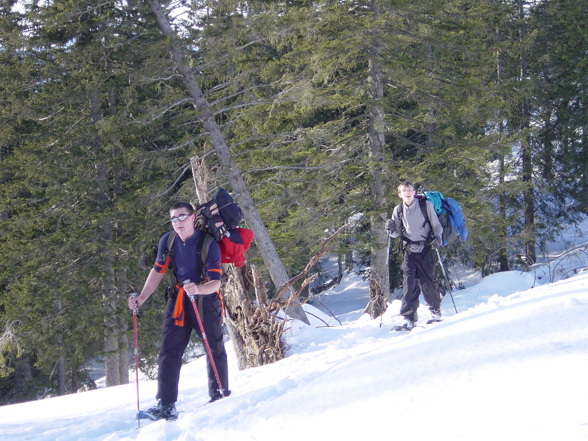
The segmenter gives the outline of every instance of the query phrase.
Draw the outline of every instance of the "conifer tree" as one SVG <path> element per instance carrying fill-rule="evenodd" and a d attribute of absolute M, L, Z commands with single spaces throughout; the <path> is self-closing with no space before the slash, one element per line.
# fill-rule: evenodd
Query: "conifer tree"
<path fill-rule="evenodd" d="M 386 251 L 386 237 L 377 238 L 383 231 L 383 220 L 378 214 L 386 211 L 401 177 L 422 180 L 426 175 L 432 183 L 440 178 L 454 190 L 457 182 L 470 184 L 469 189 L 457 188 L 456 194 L 480 188 L 471 158 L 484 158 L 484 145 L 471 142 L 468 154 L 459 151 L 468 144 L 459 136 L 476 136 L 458 127 L 469 118 L 470 127 L 477 136 L 481 122 L 468 115 L 467 103 L 473 98 L 459 89 L 474 78 L 470 67 L 479 59 L 459 57 L 460 38 L 445 21 L 452 17 L 453 11 L 445 16 L 432 4 L 393 3 L 389 2 L 341 4 L 325 2 L 318 11 L 312 6 L 294 5 L 278 18 L 275 49 L 261 52 L 268 67 L 262 71 L 264 83 L 283 88 L 277 101 L 240 110 L 240 118 L 234 122 L 233 132 L 245 147 L 239 149 L 250 163 L 263 164 L 264 178 L 255 186 L 283 203 L 267 205 L 282 218 L 293 220 L 300 210 L 284 211 L 284 206 L 305 205 L 317 224 L 325 224 L 332 219 L 320 217 L 321 210 L 329 209 L 332 214 L 340 207 L 341 218 L 350 217 L 355 213 L 367 214 L 371 242 L 372 274 L 381 275 L 386 262 L 376 257 Z M 285 167 L 271 167 L 278 150 L 283 163 L 290 157 L 290 175 L 306 184 L 306 191 L 293 198 L 285 198 L 288 190 L 275 184 L 286 175 Z M 303 153 L 306 146 L 312 146 L 316 164 L 324 164 L 313 175 L 304 170 L 296 156 L 307 158 Z M 270 145 L 273 156 L 265 154 L 264 142 Z M 268 101 L 273 99 L 261 89 L 257 93 Z M 449 158 L 461 160 L 450 164 L 450 173 L 446 167 Z M 387 194 L 377 190 L 378 185 L 388 189 Z M 321 205 L 310 202 L 315 197 Z M 460 152 L 456 155 L 448 156 L 448 152 Z M 461 120 L 455 118 L 461 110 Z"/>
<path fill-rule="evenodd" d="M 501 215 L 496 224 L 496 231 L 503 244 L 500 251 L 500 269 L 504 270 L 513 264 L 533 264 L 537 259 L 536 244 L 541 244 L 559 230 L 561 222 L 573 221 L 579 211 L 570 204 L 570 198 L 583 199 L 573 188 L 578 188 L 577 183 L 586 180 L 582 159 L 583 143 L 580 137 L 563 135 L 558 128 L 561 121 L 565 126 L 571 122 L 571 118 L 560 119 L 557 115 L 568 114 L 553 109 L 569 109 L 569 103 L 582 103 L 583 93 L 562 94 L 563 90 L 573 91 L 573 84 L 581 84 L 582 70 L 576 66 L 560 70 L 569 54 L 560 57 L 562 51 L 574 51 L 578 44 L 562 44 L 561 41 L 582 40 L 582 33 L 574 23 L 585 3 L 563 2 L 556 4 L 548 2 L 497 1 L 493 4 L 498 13 L 495 30 L 498 62 L 497 95 L 502 100 L 496 103 L 496 115 L 491 121 L 494 135 L 499 133 L 494 148 L 497 160 L 501 161 L 501 181 L 488 194 L 495 194 Z M 564 166 L 567 148 L 572 145 L 570 158 L 580 159 Z M 495 260 L 495 250 L 488 250 L 487 257 L 490 261 Z"/>
<path fill-rule="evenodd" d="M 0 245 L 4 253 L 0 269 L 0 323 L 11 323 L 23 355 L 8 354 L 23 378 L 41 379 L 58 393 L 71 392 L 89 383 L 86 364 L 98 356 L 108 364 L 107 384 L 126 382 L 130 315 L 126 303 L 127 294 L 138 289 L 152 262 L 156 240 L 166 230 L 165 217 L 171 200 L 194 199 L 188 160 L 195 155 L 211 158 L 210 127 L 217 126 L 235 163 L 217 175 L 211 185 L 226 186 L 239 173 L 288 273 L 299 273 L 326 235 L 348 222 L 352 226 L 337 251 L 344 254 L 352 240 L 356 258 L 372 265 L 372 298 L 371 316 L 382 313 L 387 295 L 384 220 L 397 202 L 396 187 L 403 178 L 461 201 L 471 230 L 469 246 L 458 251 L 486 273 L 518 266 L 518 254 L 536 258 L 535 245 L 553 236 L 563 222 L 575 221 L 586 208 L 586 25 L 583 20 L 587 1 L 527 2 L 520 0 L 297 2 L 185 4 L 185 13 L 173 21 L 185 66 L 198 82 L 210 111 L 209 126 L 202 125 L 202 107 L 196 108 L 169 56 L 169 40 L 162 39 L 146 2 L 104 3 L 81 0 L 70 2 L 27 2 L 22 10 L 9 1 L 0 4 Z M 141 319 L 144 360 L 152 360 L 157 352 L 159 309 L 146 307 Z M 3 395 L 16 375 L 13 371 L 0 385 Z M 260 261 L 258 250 L 252 250 L 253 260 Z"/>
<path fill-rule="evenodd" d="M 532 11 L 531 26 L 538 30 L 536 39 L 530 49 L 533 56 L 533 81 L 536 92 L 534 106 L 537 110 L 536 126 L 538 126 L 536 164 L 539 171 L 537 175 L 538 209 L 540 215 L 538 229 L 544 236 L 551 237 L 558 229 L 561 221 L 574 220 L 580 212 L 587 212 L 587 171 L 586 126 L 588 119 L 585 109 L 587 96 L 585 83 L 582 79 L 588 77 L 588 67 L 585 61 L 585 55 L 588 42 L 586 35 L 586 24 L 584 19 L 588 5 L 586 1 L 566 1 L 557 2 L 542 2 Z"/>
<path fill-rule="evenodd" d="M 2 278 L 6 294 L 3 298 L 6 317 L 21 316 L 23 310 L 30 311 L 18 330 L 24 335 L 23 345 L 40 371 L 48 377 L 58 360 L 64 360 L 68 376 L 67 391 L 76 390 L 88 379 L 83 378 L 86 364 L 98 355 L 105 359 L 107 384 L 123 384 L 128 378 L 128 328 L 131 318 L 125 300 L 146 272 L 153 254 L 150 248 L 165 229 L 161 220 L 174 189 L 173 180 L 179 166 L 177 146 L 191 147 L 181 139 L 189 129 L 181 129 L 182 121 L 169 125 L 180 114 L 176 111 L 167 112 L 165 121 L 155 117 L 159 113 L 151 103 L 174 89 L 162 90 L 149 74 L 142 71 L 145 59 L 151 56 L 149 28 L 144 25 L 138 12 L 81 2 L 68 4 L 31 4 L 26 16 L 32 31 L 22 31 L 12 53 L 19 54 L 31 73 L 16 78 L 7 96 L 14 104 L 4 126 L 15 129 L 14 121 L 21 121 L 18 139 L 3 131 L 2 143 L 2 197 L 4 244 L 10 266 L 3 269 Z M 144 333 L 145 349 L 150 340 Z M 146 265 L 137 265 L 139 260 L 147 260 Z"/>

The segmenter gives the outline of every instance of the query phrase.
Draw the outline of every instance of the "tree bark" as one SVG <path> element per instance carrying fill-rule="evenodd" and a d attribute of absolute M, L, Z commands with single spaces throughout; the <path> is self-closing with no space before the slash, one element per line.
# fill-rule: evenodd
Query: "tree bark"
<path fill-rule="evenodd" d="M 368 122 L 370 182 L 370 193 L 373 209 L 373 213 L 370 217 L 371 249 L 370 257 L 371 275 L 369 299 L 366 311 L 373 319 L 386 312 L 389 287 L 387 244 L 387 235 L 382 217 L 386 218 L 385 177 L 383 171 L 385 139 L 383 131 L 385 114 L 382 102 L 384 90 L 382 67 L 382 40 L 376 32 L 370 51 L 368 80 L 370 88 L 371 102 L 368 112 Z M 379 17 L 379 7 L 376 1 L 372 1 L 372 9 L 375 15 Z"/>
<path fill-rule="evenodd" d="M 58 386 L 57 387 L 58 395 L 60 396 L 65 395 L 67 391 L 66 388 L 65 360 L 63 342 L 63 324 L 60 324 L 56 343 L 59 349 L 60 354 L 56 363 L 57 381 Z M 57 312 L 61 311 L 63 307 L 62 301 L 60 299 L 57 301 L 56 310 Z"/>
<path fill-rule="evenodd" d="M 506 191 L 502 189 L 506 183 L 506 170 L 505 155 L 503 149 L 499 148 L 498 152 L 499 160 L 499 169 L 498 184 L 501 189 L 498 198 L 498 209 L 500 218 L 498 242 L 501 245 L 498 251 L 499 255 L 499 259 L 500 271 L 509 271 L 508 251 L 507 236 L 508 238 L 507 217 L 507 198 Z M 504 63 L 502 50 L 497 50 L 497 81 L 499 85 L 503 81 L 504 73 Z M 498 114 L 499 127 L 498 125 L 500 144 L 504 139 L 504 124 L 500 111 Z M 499 43 L 502 39 L 501 32 L 497 28 L 496 38 Z"/>
<path fill-rule="evenodd" d="M 288 282 L 288 275 L 266 230 L 262 219 L 255 207 L 255 205 L 242 176 L 232 157 L 221 131 L 213 116 L 210 106 L 189 66 L 185 61 L 175 33 L 158 0 L 146 0 L 149 7 L 154 16 L 162 34 L 170 41 L 169 48 L 171 57 L 176 69 L 180 73 L 185 88 L 200 116 L 200 120 L 216 153 L 217 157 L 242 208 L 248 225 L 255 233 L 255 241 L 274 284 L 277 290 Z M 297 304 L 291 306 L 287 312 L 292 317 L 309 323 L 301 306 Z"/>
<path fill-rule="evenodd" d="M 519 23 L 521 44 L 520 67 L 520 80 L 523 85 L 523 97 L 521 107 L 521 129 L 523 134 L 522 147 L 522 180 L 526 184 L 523 197 L 524 201 L 525 243 L 525 253 L 529 264 L 534 264 L 536 260 L 535 229 L 535 207 L 533 177 L 533 171 L 532 148 L 530 136 L 530 112 L 529 99 L 525 90 L 524 84 L 527 80 L 527 57 L 525 48 L 527 32 L 527 26 L 525 20 L 525 0 L 518 0 L 519 12 Z"/>
<path fill-rule="evenodd" d="M 106 216 L 102 216 L 99 221 L 99 230 L 97 234 L 101 250 L 100 255 L 104 256 L 101 265 L 103 276 L 102 296 L 103 300 L 104 328 L 104 347 L 106 386 L 114 386 L 123 384 L 123 378 L 120 373 L 128 370 L 128 354 L 126 345 L 121 345 L 121 336 L 125 329 L 118 317 L 117 311 L 120 304 L 116 287 L 114 263 L 114 256 L 109 250 L 109 245 L 113 239 L 113 235 L 111 219 Z M 106 213 L 109 202 L 109 187 L 106 166 L 101 163 L 96 163 L 95 179 L 98 185 L 97 206 L 97 212 Z M 102 118 L 98 91 L 94 88 L 89 91 L 90 116 L 92 123 L 97 124 Z M 101 141 L 98 136 L 92 141 L 94 149 L 99 150 L 101 146 Z M 125 352 L 126 358 L 121 357 L 121 352 Z M 122 367 L 121 359 L 127 359 Z M 128 383 L 128 374 L 125 379 Z"/>

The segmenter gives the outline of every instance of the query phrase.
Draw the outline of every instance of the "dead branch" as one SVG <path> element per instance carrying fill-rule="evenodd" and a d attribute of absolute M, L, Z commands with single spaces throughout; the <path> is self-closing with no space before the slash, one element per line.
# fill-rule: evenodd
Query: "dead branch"
<path fill-rule="evenodd" d="M 193 157 L 189 160 L 191 165 L 193 174 L 193 178 L 198 199 L 200 204 L 205 204 L 208 200 L 208 193 L 207 189 L 209 180 L 208 169 L 204 164 L 204 159 L 199 157 Z"/>
<path fill-rule="evenodd" d="M 301 273 L 291 279 L 279 288 L 274 299 L 277 301 L 281 300 L 282 295 L 289 291 L 293 285 L 298 281 L 306 276 L 310 270 L 327 251 L 326 248 L 327 244 L 340 234 L 350 224 L 346 224 L 341 227 L 334 233 L 324 241 L 318 253 L 314 255 Z M 290 298 L 295 298 L 298 296 L 294 295 Z M 299 290 L 296 294 L 300 294 L 301 290 Z"/>

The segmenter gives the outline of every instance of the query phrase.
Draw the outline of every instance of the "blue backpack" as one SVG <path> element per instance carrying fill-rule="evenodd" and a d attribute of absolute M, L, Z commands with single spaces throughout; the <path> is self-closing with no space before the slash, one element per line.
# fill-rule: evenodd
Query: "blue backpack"
<path fill-rule="evenodd" d="M 445 198 L 443 194 L 437 191 L 427 191 L 416 195 L 419 200 L 428 200 L 432 203 L 436 213 L 443 228 L 443 247 L 458 236 L 463 243 L 467 240 L 469 234 L 460 204 L 455 200 L 451 198 Z M 420 204 L 425 219 L 430 223 L 426 209 L 425 204 Z"/>

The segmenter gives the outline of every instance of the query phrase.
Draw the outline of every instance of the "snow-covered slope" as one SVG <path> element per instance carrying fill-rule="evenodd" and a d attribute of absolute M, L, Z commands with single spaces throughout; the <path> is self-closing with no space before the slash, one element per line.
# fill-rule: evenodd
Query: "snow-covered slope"
<path fill-rule="evenodd" d="M 407 333 L 390 332 L 400 304 L 395 300 L 381 321 L 362 315 L 368 293 L 367 283 L 356 275 L 349 275 L 341 285 L 321 296 L 308 310 L 318 317 L 310 327 L 298 322 L 290 323 L 287 335 L 290 356 L 276 364 L 239 372 L 229 342 L 231 397 L 205 407 L 199 407 L 207 400 L 204 359 L 199 359 L 183 367 L 178 407 L 182 412 L 177 422 L 143 422 L 139 430 L 136 419 L 136 384 L 132 384 L 0 408 L 0 440 L 72 441 L 93 440 L 198 440 L 206 441 L 325 440 L 509 440 L 588 440 L 588 272 L 553 284 L 538 285 L 535 275 L 510 271 L 490 276 L 462 291 L 453 293 L 459 314 L 455 313 L 450 297 L 443 300 L 444 322 Z M 140 381 L 141 408 L 153 405 L 156 386 L 153 381 Z M 340 323 L 327 315 L 321 303 L 337 314 Z M 421 308 L 418 315 L 426 319 L 426 308 Z"/>

